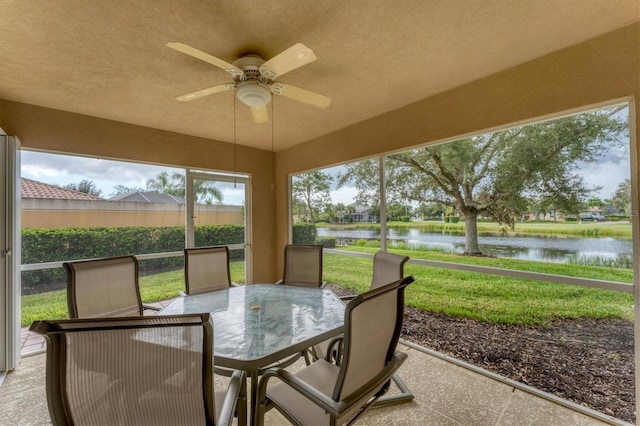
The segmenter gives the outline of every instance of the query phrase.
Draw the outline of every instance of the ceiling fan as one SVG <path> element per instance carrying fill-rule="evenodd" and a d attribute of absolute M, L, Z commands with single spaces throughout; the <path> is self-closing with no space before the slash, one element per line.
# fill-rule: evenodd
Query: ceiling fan
<path fill-rule="evenodd" d="M 166 45 L 173 49 L 211 64 L 223 69 L 231 75 L 233 82 L 221 84 L 205 88 L 176 97 L 180 101 L 190 101 L 205 96 L 229 90 L 236 90 L 236 95 L 239 100 L 251 108 L 254 123 L 263 123 L 268 121 L 268 114 L 266 105 L 270 102 L 272 93 L 290 98 L 311 105 L 321 108 L 327 108 L 332 100 L 325 96 L 287 84 L 274 81 L 279 77 L 291 71 L 316 60 L 313 50 L 299 42 L 267 61 L 255 54 L 249 54 L 235 60 L 232 64 L 183 43 L 170 42 Z"/>

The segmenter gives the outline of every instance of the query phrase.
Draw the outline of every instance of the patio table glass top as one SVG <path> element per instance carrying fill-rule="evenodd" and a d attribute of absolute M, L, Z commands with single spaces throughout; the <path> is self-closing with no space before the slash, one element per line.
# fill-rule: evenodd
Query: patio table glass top
<path fill-rule="evenodd" d="M 311 345 L 340 334 L 343 326 L 345 304 L 330 290 L 326 289 L 267 284 L 252 284 L 195 295 L 176 298 L 161 311 L 161 315 L 208 312 L 212 315 L 214 327 L 214 363 L 219 366 L 248 370 L 260 368 L 298 351 L 304 350 Z"/>

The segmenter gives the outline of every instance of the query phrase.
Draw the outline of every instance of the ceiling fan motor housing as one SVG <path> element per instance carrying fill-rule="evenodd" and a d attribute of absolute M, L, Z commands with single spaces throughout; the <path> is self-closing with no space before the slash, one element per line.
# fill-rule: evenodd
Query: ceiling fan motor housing
<path fill-rule="evenodd" d="M 259 55 L 249 54 L 240 58 L 233 62 L 234 65 L 240 68 L 244 71 L 244 81 L 239 82 L 237 86 L 237 98 L 245 104 L 251 107 L 260 107 L 266 105 L 271 99 L 271 91 L 267 82 L 260 81 L 263 79 L 260 73 L 259 67 L 265 62 Z"/>

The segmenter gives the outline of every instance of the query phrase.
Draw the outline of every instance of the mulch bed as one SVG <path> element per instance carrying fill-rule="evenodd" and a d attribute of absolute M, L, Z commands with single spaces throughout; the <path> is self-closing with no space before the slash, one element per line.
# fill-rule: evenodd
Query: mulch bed
<path fill-rule="evenodd" d="M 635 423 L 634 352 L 633 323 L 625 320 L 611 319 L 592 320 L 588 319 L 557 321 L 547 328 L 489 324 L 467 319 L 462 319 L 427 312 L 412 308 L 406 308 L 402 339 L 406 340 L 451 356 L 503 376 L 630 423 Z"/>
<path fill-rule="evenodd" d="M 429 312 L 407 307 L 405 311 L 405 317 L 402 338 L 530 386 L 630 423 L 635 423 L 634 339 L 632 322 L 618 319 L 585 319 L 556 321 L 548 327 L 535 327 L 491 324 Z M 342 289 L 331 286 L 339 294 L 353 294 Z"/>

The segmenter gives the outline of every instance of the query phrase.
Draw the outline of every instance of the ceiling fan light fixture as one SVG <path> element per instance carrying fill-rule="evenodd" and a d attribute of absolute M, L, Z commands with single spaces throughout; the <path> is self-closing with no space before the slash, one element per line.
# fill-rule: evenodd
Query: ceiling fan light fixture
<path fill-rule="evenodd" d="M 228 90 L 236 90 L 235 97 L 251 109 L 254 123 L 263 123 L 269 120 L 266 106 L 271 100 L 274 94 L 320 108 L 327 108 L 331 102 L 330 98 L 292 85 L 275 82 L 276 78 L 312 62 L 317 59 L 312 49 L 301 43 L 297 43 L 266 61 L 257 54 L 246 54 L 230 63 L 182 43 L 170 42 L 166 46 L 175 50 L 213 65 L 226 71 L 231 75 L 233 82 L 205 88 L 176 97 L 180 101 L 188 101 Z"/>
<path fill-rule="evenodd" d="M 271 91 L 266 87 L 262 85 L 256 80 L 249 80 L 239 84 L 237 90 L 237 98 L 246 105 L 252 107 L 261 107 L 267 104 L 271 99 Z"/>

